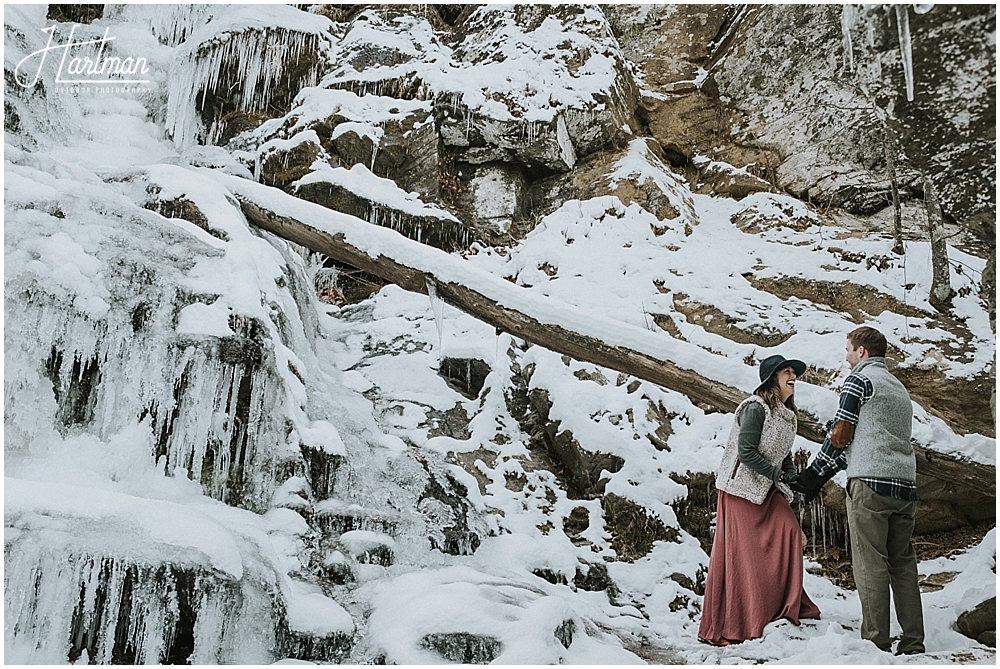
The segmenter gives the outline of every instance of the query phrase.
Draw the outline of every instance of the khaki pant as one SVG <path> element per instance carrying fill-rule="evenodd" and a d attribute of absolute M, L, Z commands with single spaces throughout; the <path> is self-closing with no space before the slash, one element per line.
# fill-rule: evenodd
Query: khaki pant
<path fill-rule="evenodd" d="M 910 540 L 913 531 L 915 502 L 900 500 L 874 492 L 867 484 L 858 479 L 849 479 L 847 489 L 848 495 L 847 504 L 853 571 L 861 603 L 862 615 L 861 637 L 871 641 L 882 650 L 890 650 L 889 622 L 890 588 L 898 621 L 903 631 L 896 653 L 924 652 L 924 632 L 915 553 Z"/>

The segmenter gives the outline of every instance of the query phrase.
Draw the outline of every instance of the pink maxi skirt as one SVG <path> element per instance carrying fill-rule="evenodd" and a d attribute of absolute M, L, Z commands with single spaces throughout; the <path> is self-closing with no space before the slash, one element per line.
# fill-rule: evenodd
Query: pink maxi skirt
<path fill-rule="evenodd" d="M 802 618 L 820 619 L 820 611 L 803 589 L 803 558 L 800 527 L 788 502 L 778 489 L 773 486 L 761 506 L 722 491 L 718 493 L 716 530 L 710 560 L 698 638 L 714 643 L 737 642 L 761 637 L 767 623 L 784 618 L 797 625 Z"/>

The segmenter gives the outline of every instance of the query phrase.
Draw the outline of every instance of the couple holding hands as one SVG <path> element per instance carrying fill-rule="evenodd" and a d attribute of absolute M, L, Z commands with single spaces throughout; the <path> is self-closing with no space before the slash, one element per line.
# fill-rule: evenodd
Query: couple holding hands
<path fill-rule="evenodd" d="M 797 427 L 793 384 L 806 371 L 805 363 L 775 355 L 763 360 L 759 370 L 760 386 L 735 410 L 735 418 L 716 479 L 718 491 L 716 530 L 710 560 L 698 638 L 712 645 L 722 646 L 760 637 L 766 624 L 784 617 L 797 626 L 802 618 L 819 619 L 820 611 L 804 591 L 802 533 L 790 505 L 795 491 L 804 494 L 807 502 L 816 497 L 822 485 L 842 469 L 847 469 L 847 509 L 853 570 L 862 609 L 861 637 L 890 652 L 889 618 L 890 588 L 902 634 L 895 654 L 924 653 L 924 633 L 915 553 L 910 540 L 914 525 L 916 460 L 910 442 L 913 405 L 904 386 L 889 372 L 885 364 L 886 338 L 876 329 L 863 326 L 847 334 L 846 358 L 852 370 L 845 382 L 833 426 L 812 464 L 797 473 L 790 454 Z"/>

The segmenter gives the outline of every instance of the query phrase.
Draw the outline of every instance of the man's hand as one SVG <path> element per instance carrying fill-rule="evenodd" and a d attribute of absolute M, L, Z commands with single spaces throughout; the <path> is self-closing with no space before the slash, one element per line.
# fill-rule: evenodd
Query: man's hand
<path fill-rule="evenodd" d="M 806 502 L 810 502 L 817 497 L 821 489 L 826 482 L 831 479 L 836 472 L 832 472 L 828 475 L 820 476 L 811 468 L 806 468 L 788 481 L 787 482 L 791 489 L 804 495 Z"/>

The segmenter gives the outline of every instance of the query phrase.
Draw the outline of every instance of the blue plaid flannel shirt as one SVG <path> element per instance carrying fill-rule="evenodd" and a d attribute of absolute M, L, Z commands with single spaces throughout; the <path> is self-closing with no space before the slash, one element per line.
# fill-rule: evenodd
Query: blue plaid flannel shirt
<path fill-rule="evenodd" d="M 872 397 L 874 390 L 870 381 L 862 376 L 856 376 L 852 374 L 845 381 L 840 397 L 840 403 L 833 424 L 843 420 L 857 426 L 860 409 Z M 837 448 L 830 442 L 830 433 L 828 432 L 820 451 L 810 466 L 819 477 L 825 477 L 847 468 L 846 450 Z M 877 493 L 902 500 L 917 501 L 917 492 L 915 483 L 898 479 L 858 477 Z"/>

